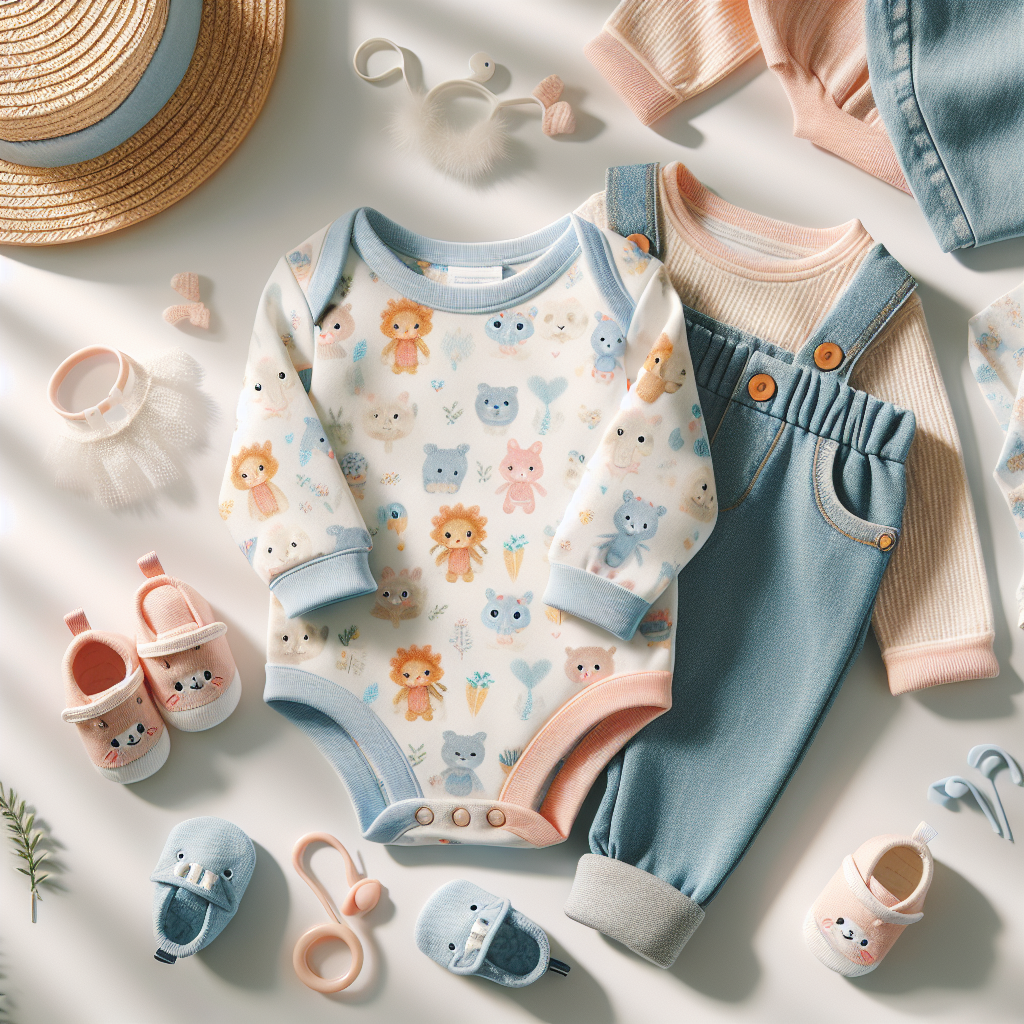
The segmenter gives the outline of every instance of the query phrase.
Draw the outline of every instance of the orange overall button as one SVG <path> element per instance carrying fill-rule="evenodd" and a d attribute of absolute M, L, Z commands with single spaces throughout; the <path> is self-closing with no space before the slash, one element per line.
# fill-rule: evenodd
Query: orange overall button
<path fill-rule="evenodd" d="M 455 825 L 463 828 L 469 824 L 471 819 L 470 814 L 465 808 L 456 808 L 452 813 L 452 819 Z"/>
<path fill-rule="evenodd" d="M 828 371 L 837 368 L 843 360 L 844 352 L 837 344 L 830 342 L 825 342 L 816 347 L 813 354 L 814 363 L 819 369 Z"/>
<path fill-rule="evenodd" d="M 776 383 L 770 375 L 765 373 L 759 373 L 752 376 L 748 384 L 748 393 L 755 401 L 762 402 L 770 400 L 775 395 L 776 389 Z"/>
<path fill-rule="evenodd" d="M 889 550 L 894 545 L 894 538 L 889 534 L 882 534 L 878 539 L 877 544 L 880 550 L 885 551 Z"/>
<path fill-rule="evenodd" d="M 506 820 L 504 813 L 499 808 L 493 808 L 487 812 L 486 816 L 488 823 L 493 827 L 500 827 L 504 825 Z"/>
<path fill-rule="evenodd" d="M 650 247 L 650 240 L 644 235 L 640 233 L 635 233 L 627 236 L 627 240 L 632 242 L 645 253 L 649 253 Z"/>
<path fill-rule="evenodd" d="M 425 826 L 431 824 L 434 819 L 434 815 L 431 809 L 427 807 L 420 807 L 415 813 L 415 818 L 418 823 Z"/>

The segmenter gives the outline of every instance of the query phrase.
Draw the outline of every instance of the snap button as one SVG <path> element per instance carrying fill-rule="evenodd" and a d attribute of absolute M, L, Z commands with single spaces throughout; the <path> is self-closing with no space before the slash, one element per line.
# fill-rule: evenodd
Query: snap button
<path fill-rule="evenodd" d="M 881 551 L 888 551 L 894 544 L 894 538 L 888 534 L 882 534 L 877 541 L 877 545 Z"/>
<path fill-rule="evenodd" d="M 487 812 L 486 818 L 489 824 L 494 827 L 500 827 L 504 825 L 506 820 L 504 813 L 499 808 L 493 808 Z"/>
<path fill-rule="evenodd" d="M 759 373 L 752 376 L 748 384 L 748 393 L 754 401 L 762 402 L 770 400 L 774 395 L 776 391 L 776 383 L 770 375 L 765 373 Z"/>
<path fill-rule="evenodd" d="M 844 356 L 843 350 L 836 343 L 826 342 L 816 346 L 813 355 L 814 363 L 820 369 L 828 371 L 834 369 L 840 365 Z"/>
<path fill-rule="evenodd" d="M 427 807 L 420 807 L 415 813 L 415 818 L 418 823 L 422 825 L 428 825 L 432 823 L 434 819 L 434 815 L 431 809 Z"/>
<path fill-rule="evenodd" d="M 469 824 L 471 819 L 470 814 L 465 808 L 456 808 L 452 814 L 452 819 L 455 825 L 463 828 Z"/>
<path fill-rule="evenodd" d="M 632 242 L 645 253 L 649 253 L 650 247 L 650 240 L 644 235 L 640 233 L 635 233 L 627 236 L 627 240 Z"/>

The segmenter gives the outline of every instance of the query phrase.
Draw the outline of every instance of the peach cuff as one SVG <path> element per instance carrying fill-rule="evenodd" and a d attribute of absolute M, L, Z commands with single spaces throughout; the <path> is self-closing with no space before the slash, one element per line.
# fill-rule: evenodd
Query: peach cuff
<path fill-rule="evenodd" d="M 658 120 L 681 102 L 682 97 L 636 54 L 606 28 L 585 47 L 584 54 L 622 98 L 645 127 Z"/>
<path fill-rule="evenodd" d="M 944 683 L 997 677 L 1000 670 L 993 649 L 994 634 L 990 632 L 978 636 L 934 643 L 921 644 L 887 650 L 882 656 L 887 670 L 890 689 L 894 695 L 920 690 Z"/>

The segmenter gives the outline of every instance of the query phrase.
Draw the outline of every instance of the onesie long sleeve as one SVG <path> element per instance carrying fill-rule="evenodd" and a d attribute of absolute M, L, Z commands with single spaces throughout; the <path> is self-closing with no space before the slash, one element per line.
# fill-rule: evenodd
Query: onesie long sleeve
<path fill-rule="evenodd" d="M 270 593 L 265 701 L 307 733 L 348 786 L 365 839 L 388 843 L 472 843 L 539 847 L 563 841 L 596 774 L 633 735 L 671 707 L 677 587 L 667 585 L 704 544 L 715 524 L 716 500 L 709 445 L 691 366 L 682 306 L 660 263 L 628 240 L 572 215 L 524 237 L 493 243 L 448 243 L 422 237 L 363 207 L 320 231 L 280 260 L 260 300 L 219 507 L 233 537 Z"/>

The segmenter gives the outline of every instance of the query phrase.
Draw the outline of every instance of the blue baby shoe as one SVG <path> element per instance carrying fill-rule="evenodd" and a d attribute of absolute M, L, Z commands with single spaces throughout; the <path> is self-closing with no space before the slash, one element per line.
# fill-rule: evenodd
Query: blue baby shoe
<path fill-rule="evenodd" d="M 214 940 L 234 916 L 252 875 L 257 856 L 250 838 L 236 825 L 218 817 L 198 817 L 181 822 L 172 829 L 151 879 L 156 885 L 154 897 L 154 931 L 159 945 L 154 959 L 172 965 L 177 958 L 191 956 Z"/>
<path fill-rule="evenodd" d="M 570 970 L 570 966 L 551 958 L 548 938 L 540 927 L 512 907 L 509 900 L 497 897 L 466 880 L 455 880 L 439 888 L 425 904 L 416 923 L 415 936 L 418 949 L 454 974 L 479 976 L 507 987 L 519 988 L 532 984 L 550 969 L 563 976 Z"/>

